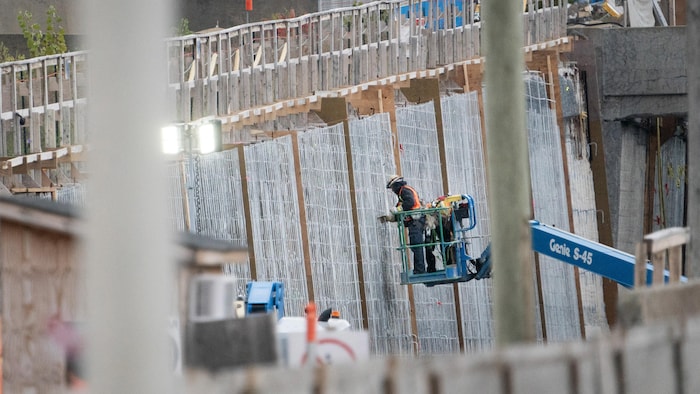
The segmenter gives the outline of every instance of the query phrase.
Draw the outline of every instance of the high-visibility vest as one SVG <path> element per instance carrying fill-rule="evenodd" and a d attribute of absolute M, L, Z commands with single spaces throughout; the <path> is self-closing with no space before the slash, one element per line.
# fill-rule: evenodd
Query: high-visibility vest
<path fill-rule="evenodd" d="M 419 197 L 417 192 L 411 187 L 407 185 L 405 185 L 400 188 L 398 195 L 399 195 L 399 203 L 398 205 L 402 206 L 401 202 L 403 202 L 401 195 L 404 188 L 408 188 L 408 190 L 410 190 L 413 195 L 414 203 L 412 207 L 410 209 L 412 210 L 421 208 L 421 205 Z"/>

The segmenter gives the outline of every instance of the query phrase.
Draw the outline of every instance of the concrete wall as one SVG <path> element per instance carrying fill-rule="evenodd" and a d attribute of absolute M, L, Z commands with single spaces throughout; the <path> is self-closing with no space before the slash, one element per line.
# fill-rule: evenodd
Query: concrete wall
<path fill-rule="evenodd" d="M 603 92 L 606 97 L 604 109 L 605 119 L 618 119 L 631 116 L 650 115 L 681 114 L 687 112 L 687 99 L 686 44 L 684 27 L 672 28 L 622 29 L 611 30 L 602 37 Z"/>
<path fill-rule="evenodd" d="M 0 8 L 3 10 L 0 13 L 0 34 L 22 34 L 17 18 L 19 12 L 26 10 L 32 13 L 34 22 L 38 23 L 43 27 L 46 21 L 46 11 L 52 4 L 56 9 L 58 14 L 62 19 L 61 25 L 65 28 L 66 34 L 72 35 L 77 34 L 83 34 L 85 30 L 84 24 L 80 20 L 80 16 L 79 1 L 73 0 L 10 0 L 0 0 Z"/>
<path fill-rule="evenodd" d="M 635 119 L 669 115 L 681 117 L 688 116 L 685 27 L 618 29 L 577 28 L 568 30 L 570 34 L 578 36 L 569 58 L 574 61 L 586 76 L 588 96 L 589 122 L 592 140 L 598 142 L 592 160 L 602 160 L 606 174 L 597 174 L 598 181 L 605 183 L 607 190 L 603 190 L 600 184 L 595 185 L 598 199 L 607 197 L 609 209 L 604 215 L 608 221 L 602 225 L 610 230 L 613 246 L 631 253 L 644 230 L 645 198 L 646 182 L 645 173 L 647 157 L 648 131 L 636 126 Z M 600 201 L 597 208 L 604 209 Z"/>
<path fill-rule="evenodd" d="M 653 28 L 617 29 L 575 28 L 574 32 L 582 34 L 587 38 L 575 41 L 572 58 L 582 64 L 595 65 L 600 76 L 601 106 L 601 114 L 604 120 L 615 120 L 631 117 L 650 115 L 687 114 L 686 32 L 684 27 L 655 27 Z"/>
<path fill-rule="evenodd" d="M 274 0 L 253 0 L 253 10 L 248 13 L 245 9 L 245 0 L 178 0 L 181 16 L 188 19 L 190 29 L 195 32 L 217 26 L 226 28 L 244 24 L 248 21 L 253 22 L 276 19 L 276 14 L 288 14 L 292 9 L 297 16 L 318 11 L 318 0 L 289 0 L 282 2 Z"/>
<path fill-rule="evenodd" d="M 0 0 L 0 35 L 0 40 L 10 51 L 11 55 L 21 54 L 28 58 L 29 53 L 26 47 L 26 41 L 22 35 L 22 31 L 19 25 L 17 17 L 20 11 L 29 11 L 33 16 L 33 22 L 39 24 L 44 30 L 46 22 L 46 12 L 51 4 L 57 9 L 57 14 L 63 21 L 59 24 L 64 28 L 69 51 L 81 50 L 78 36 L 84 33 L 85 29 L 80 17 L 79 1 L 63 0 Z"/>

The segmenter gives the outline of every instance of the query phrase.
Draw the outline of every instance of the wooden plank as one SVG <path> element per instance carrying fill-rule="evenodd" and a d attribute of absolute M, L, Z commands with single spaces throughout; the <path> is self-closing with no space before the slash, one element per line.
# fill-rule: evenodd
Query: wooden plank
<path fill-rule="evenodd" d="M 664 251 L 653 253 L 651 261 L 653 266 L 652 285 L 664 285 L 664 274 L 666 259 L 666 251 Z"/>
<path fill-rule="evenodd" d="M 190 216 L 190 208 L 189 195 L 187 191 L 187 172 L 184 160 L 181 160 L 179 164 L 180 174 L 180 190 L 182 198 L 182 204 L 185 230 L 189 232 L 191 231 L 192 227 Z"/>
<path fill-rule="evenodd" d="M 685 227 L 673 227 L 671 228 L 663 229 L 644 236 L 644 241 L 647 245 L 647 251 L 651 254 L 677 246 L 683 245 L 689 242 L 690 236 L 689 228 Z"/>
<path fill-rule="evenodd" d="M 40 170 L 42 182 L 41 183 L 42 187 L 53 187 L 54 185 L 51 179 L 49 178 L 47 169 L 42 169 Z"/>
<path fill-rule="evenodd" d="M 688 283 L 672 284 L 664 286 L 643 287 L 631 292 L 626 292 L 621 295 L 620 302 L 618 306 L 620 320 L 622 327 L 630 327 L 641 324 L 649 324 L 664 321 L 683 321 L 695 316 L 700 316 L 700 280 L 689 280 Z"/>
<path fill-rule="evenodd" d="M 646 252 L 646 246 L 642 243 L 638 243 L 636 246 L 635 259 L 634 287 L 646 286 L 647 282 L 647 264 L 648 256 Z"/>
<path fill-rule="evenodd" d="M 682 246 L 676 246 L 669 249 L 668 253 L 669 283 L 678 283 L 680 282 L 682 262 Z"/>
<path fill-rule="evenodd" d="M 383 91 L 381 87 L 373 86 L 364 91 L 361 91 L 348 97 L 348 100 L 361 116 L 368 116 L 383 112 L 382 97 L 382 93 Z"/>

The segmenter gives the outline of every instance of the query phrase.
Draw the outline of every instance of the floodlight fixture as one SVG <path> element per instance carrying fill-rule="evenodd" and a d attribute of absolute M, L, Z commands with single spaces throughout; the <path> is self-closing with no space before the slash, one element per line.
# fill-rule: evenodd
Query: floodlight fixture
<path fill-rule="evenodd" d="M 221 138 L 221 121 L 214 119 L 201 124 L 196 127 L 194 132 L 194 136 L 196 139 L 196 147 L 199 153 L 204 154 L 220 151 L 222 147 Z"/>
<path fill-rule="evenodd" d="M 161 129 L 162 145 L 163 153 L 168 154 L 178 154 L 184 150 L 184 125 L 169 125 Z"/>
<path fill-rule="evenodd" d="M 184 152 L 205 154 L 220 151 L 222 150 L 221 121 L 216 119 L 207 119 L 192 123 L 175 123 L 161 128 L 162 144 L 164 154 L 176 154 Z"/>

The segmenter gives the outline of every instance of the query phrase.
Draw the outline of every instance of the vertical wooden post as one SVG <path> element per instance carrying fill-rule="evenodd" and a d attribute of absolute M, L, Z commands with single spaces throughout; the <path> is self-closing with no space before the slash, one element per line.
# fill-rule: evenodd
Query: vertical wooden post
<path fill-rule="evenodd" d="M 181 159 L 179 165 L 180 163 L 180 180 L 181 186 L 182 202 L 184 221 L 185 229 L 187 232 L 191 232 L 190 211 L 189 194 L 187 190 L 187 181 L 188 183 L 187 173 L 184 162 L 184 159 Z"/>
<path fill-rule="evenodd" d="M 647 282 L 647 251 L 645 242 L 641 242 L 636 245 L 635 258 L 634 285 L 635 288 L 646 286 Z"/>
<path fill-rule="evenodd" d="M 602 94 L 599 90 L 600 83 L 599 79 L 598 61 L 595 46 L 579 40 L 580 46 L 577 42 L 577 52 L 582 54 L 578 59 L 577 65 L 580 71 L 581 78 L 586 90 L 588 119 L 587 120 L 591 148 L 593 148 L 590 161 L 594 187 L 595 205 L 602 216 L 597 219 L 599 242 L 605 245 L 613 246 L 612 228 L 610 218 L 610 203 L 608 199 L 608 191 L 602 123 L 601 108 Z M 603 295 L 607 320 L 610 327 L 614 327 L 617 321 L 618 283 L 603 277 Z"/>
<path fill-rule="evenodd" d="M 344 131 L 344 138 L 346 153 L 346 160 L 348 169 L 349 191 L 352 213 L 355 250 L 357 261 L 358 284 L 360 297 L 363 328 L 368 329 L 369 325 L 363 266 L 363 262 L 360 231 L 355 182 L 355 178 L 352 155 L 351 143 L 346 100 L 343 98 L 324 98 L 321 102 L 321 110 L 316 113 L 329 125 L 334 125 L 342 122 Z"/>
<path fill-rule="evenodd" d="M 536 52 L 532 55 L 532 59 L 527 66 L 542 72 L 549 86 L 550 108 L 554 110 L 556 114 L 556 119 L 560 134 L 560 145 L 562 152 L 562 158 L 564 177 L 564 184 L 568 217 L 569 231 L 575 234 L 575 223 L 574 223 L 568 162 L 566 148 L 566 129 L 563 118 L 563 110 L 561 106 L 561 90 L 559 76 L 557 66 L 559 63 L 559 53 L 555 50 L 550 51 L 540 51 Z M 583 303 L 581 291 L 580 272 L 578 267 L 573 267 L 574 273 L 580 331 L 582 338 L 586 338 L 585 325 L 585 317 L 583 311 Z"/>
<path fill-rule="evenodd" d="M 668 260 L 669 283 L 676 283 L 680 282 L 682 259 L 682 247 L 690 241 L 691 234 L 688 227 L 672 227 L 651 233 L 644 236 L 643 242 L 639 243 L 636 249 L 635 272 L 635 286 L 647 285 L 647 259 L 651 256 L 651 262 L 653 267 L 653 271 L 651 285 L 664 285 L 666 264 Z"/>
<path fill-rule="evenodd" d="M 294 161 L 298 207 L 299 211 L 300 221 L 302 248 L 304 267 L 306 275 L 307 290 L 309 301 L 314 303 L 315 299 L 313 281 L 313 271 L 311 265 L 309 239 L 306 218 L 306 209 L 302 184 L 301 169 L 301 162 L 299 149 L 298 136 L 295 132 L 291 136 Z"/>
<path fill-rule="evenodd" d="M 257 280 L 257 274 L 255 248 L 255 244 L 252 225 L 252 220 L 249 191 L 247 169 L 244 151 L 244 146 L 240 145 L 238 148 L 238 154 L 241 182 L 242 196 L 244 212 L 246 220 L 245 225 L 249 259 L 249 267 L 251 278 L 251 280 Z"/>

